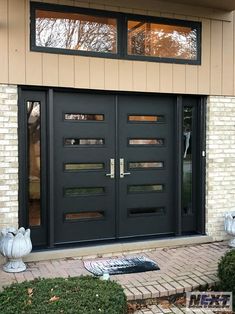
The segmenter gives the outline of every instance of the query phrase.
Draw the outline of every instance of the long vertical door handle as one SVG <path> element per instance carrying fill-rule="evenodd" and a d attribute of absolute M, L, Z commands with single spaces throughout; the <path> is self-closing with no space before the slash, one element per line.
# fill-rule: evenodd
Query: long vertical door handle
<path fill-rule="evenodd" d="M 129 172 L 125 172 L 124 167 L 124 159 L 122 158 L 120 158 L 120 165 L 119 163 L 120 167 L 120 178 L 124 178 L 124 176 L 132 174 Z"/>
<path fill-rule="evenodd" d="M 111 158 L 110 161 L 110 173 L 106 174 L 106 176 L 110 177 L 112 179 L 116 178 L 115 177 L 115 159 Z"/>

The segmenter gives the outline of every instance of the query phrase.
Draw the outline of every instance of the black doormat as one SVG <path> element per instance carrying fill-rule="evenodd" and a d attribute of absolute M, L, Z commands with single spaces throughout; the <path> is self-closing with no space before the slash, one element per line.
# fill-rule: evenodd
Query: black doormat
<path fill-rule="evenodd" d="M 116 258 L 103 260 L 85 261 L 84 262 L 84 266 L 88 271 L 97 276 L 101 276 L 105 273 L 109 273 L 111 275 L 120 274 L 124 274 L 149 271 L 160 270 L 160 269 L 156 263 L 150 259 L 145 257 L 146 256 L 139 256 L 141 257 L 123 258 Z"/>

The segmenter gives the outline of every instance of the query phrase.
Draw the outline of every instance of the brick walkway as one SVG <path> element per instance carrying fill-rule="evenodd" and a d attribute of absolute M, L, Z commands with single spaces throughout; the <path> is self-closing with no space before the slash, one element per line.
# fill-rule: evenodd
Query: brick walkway
<path fill-rule="evenodd" d="M 126 294 L 129 301 L 144 299 L 148 299 L 167 296 L 188 291 L 194 290 L 207 285 L 213 285 L 217 280 L 216 274 L 218 261 L 223 254 L 228 250 L 227 242 L 217 242 L 213 243 L 174 248 L 157 249 L 145 252 L 140 254 L 146 256 L 157 262 L 161 271 L 155 271 L 140 273 L 112 276 L 111 279 L 115 280 L 123 286 Z M 82 259 L 69 258 L 67 259 L 53 260 L 28 263 L 28 270 L 22 273 L 10 274 L 0 271 L 0 288 L 13 282 L 20 282 L 33 279 L 39 277 L 49 278 L 85 275 L 90 274 L 84 269 Z M 169 309 L 164 311 L 154 304 L 151 308 L 135 312 L 147 314 L 164 312 L 167 313 L 171 312 L 177 314 L 184 313 L 177 308 Z M 138 253 L 131 254 L 122 254 L 122 256 L 132 256 Z M 107 258 L 108 254 L 102 257 Z"/>
<path fill-rule="evenodd" d="M 182 308 L 175 306 L 174 305 L 167 309 L 157 305 L 151 305 L 153 306 L 148 306 L 148 308 L 139 311 L 135 311 L 135 314 L 195 314 L 214 314 L 214 312 L 210 310 L 205 309 L 205 310 L 198 309 L 194 311 L 184 308 Z"/>

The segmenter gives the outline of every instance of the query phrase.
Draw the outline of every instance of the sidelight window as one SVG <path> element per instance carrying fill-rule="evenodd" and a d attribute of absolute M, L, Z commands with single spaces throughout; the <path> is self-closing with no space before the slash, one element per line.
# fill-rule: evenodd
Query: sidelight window
<path fill-rule="evenodd" d="M 27 158 L 29 159 L 28 166 L 28 212 L 29 226 L 41 226 L 41 124 L 40 120 L 41 116 L 40 112 L 41 110 L 41 105 L 39 101 L 28 101 L 26 105 L 27 105 L 27 126 L 28 148 L 27 150 L 28 154 Z"/>
<path fill-rule="evenodd" d="M 200 64 L 201 60 L 201 23 L 190 21 L 136 15 L 82 8 L 60 5 L 37 3 L 31 3 L 31 50 L 67 54 L 76 54 L 103 57 L 140 60 L 195 64 Z"/>

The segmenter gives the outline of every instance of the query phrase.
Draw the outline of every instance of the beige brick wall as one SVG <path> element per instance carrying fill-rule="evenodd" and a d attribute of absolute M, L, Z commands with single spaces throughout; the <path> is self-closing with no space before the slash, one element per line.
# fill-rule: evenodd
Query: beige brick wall
<path fill-rule="evenodd" d="M 18 126 L 17 117 L 17 86 L 9 85 L 0 85 L 0 228 L 7 226 L 18 226 L 18 139 L 17 130 Z"/>
<path fill-rule="evenodd" d="M 226 234 L 224 231 L 224 213 L 233 210 L 235 207 L 235 97 L 230 97 L 215 96 L 211 97 L 208 97 L 207 110 L 207 155 L 206 162 L 207 166 L 206 181 L 206 224 L 207 234 L 213 236 L 214 239 L 219 240 L 227 238 Z"/>

